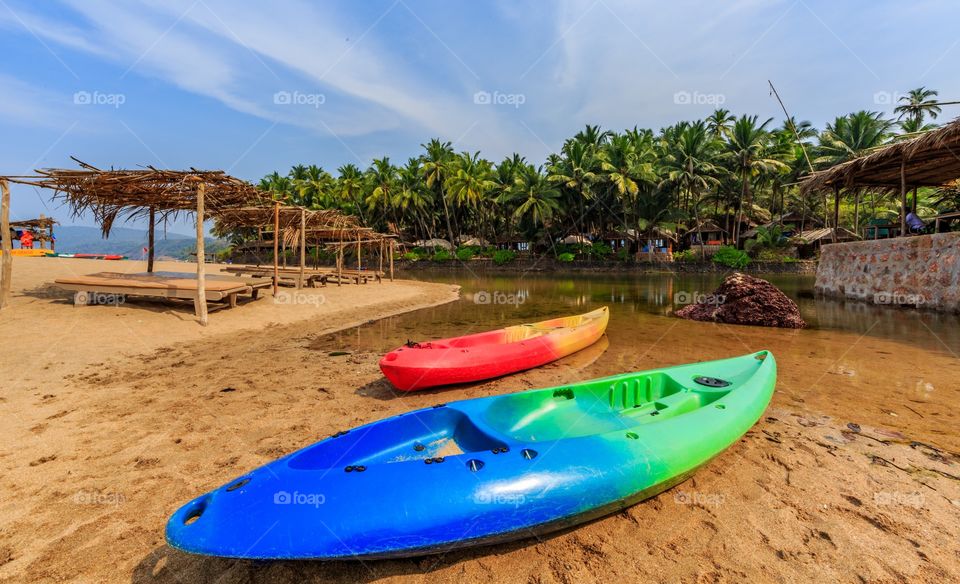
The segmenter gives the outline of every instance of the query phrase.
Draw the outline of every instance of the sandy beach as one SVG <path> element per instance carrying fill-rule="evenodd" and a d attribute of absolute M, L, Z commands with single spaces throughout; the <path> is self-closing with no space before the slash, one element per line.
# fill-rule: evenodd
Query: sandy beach
<path fill-rule="evenodd" d="M 461 388 L 397 396 L 381 377 L 375 351 L 326 351 L 325 334 L 367 321 L 453 300 L 458 294 L 454 286 L 409 281 L 318 289 L 325 302 L 307 306 L 275 305 L 268 296 L 248 305 L 211 314 L 209 328 L 197 325 L 191 309 L 152 303 L 74 308 L 68 295 L 45 286 L 58 273 L 112 269 L 143 270 L 142 264 L 19 258 L 14 266 L 14 305 L 0 315 L 1 372 L 7 383 L 0 402 L 4 416 L 0 454 L 0 580 L 7 582 L 488 582 L 561 583 L 623 581 L 694 582 L 754 581 L 939 582 L 960 579 L 960 443 L 955 433 L 960 364 L 949 352 L 929 353 L 887 340 L 801 331 L 780 332 L 667 319 L 637 344 L 636 358 L 619 364 L 625 370 L 650 368 L 768 348 L 775 352 L 782 372 L 771 408 L 746 436 L 684 484 L 618 514 L 546 538 L 407 560 L 367 562 L 248 562 L 192 556 L 167 547 L 162 532 L 169 514 L 184 502 L 249 470 L 339 430 L 434 403 L 586 379 L 595 374 L 582 355 L 508 378 Z M 921 391 L 911 409 L 857 402 L 865 387 L 883 384 L 889 373 L 875 363 L 923 360 L 916 388 L 891 387 L 888 392 Z M 705 333 L 718 339 L 707 346 L 694 346 L 689 340 Z M 189 271 L 191 264 L 169 264 L 159 269 Z"/>

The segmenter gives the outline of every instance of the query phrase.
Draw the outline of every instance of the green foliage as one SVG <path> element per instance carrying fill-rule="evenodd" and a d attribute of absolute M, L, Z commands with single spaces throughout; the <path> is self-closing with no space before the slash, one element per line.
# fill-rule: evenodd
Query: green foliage
<path fill-rule="evenodd" d="M 775 251 L 782 255 L 781 251 L 790 245 L 787 237 L 783 235 L 783 230 L 778 224 L 770 227 L 758 227 L 756 238 L 746 241 L 744 246 L 746 251 L 752 253 L 756 256 L 763 251 Z"/>
<path fill-rule="evenodd" d="M 420 255 L 413 251 L 408 251 L 403 254 L 402 259 L 410 261 L 417 261 L 423 258 Z"/>
<path fill-rule="evenodd" d="M 633 256 L 628 248 L 625 247 L 618 250 L 616 254 L 616 257 L 619 261 L 626 262 L 631 260 Z"/>
<path fill-rule="evenodd" d="M 689 262 L 696 261 L 699 256 L 695 251 L 691 249 L 686 250 L 674 252 L 673 257 L 674 261 L 683 262 Z"/>
<path fill-rule="evenodd" d="M 450 252 L 443 249 L 439 249 L 433 254 L 432 259 L 433 261 L 442 262 L 452 260 L 455 256 Z"/>
<path fill-rule="evenodd" d="M 566 253 L 562 253 L 557 256 L 557 259 L 562 262 L 571 262 L 575 260 L 575 255 L 571 253 L 567 252 Z"/>
<path fill-rule="evenodd" d="M 515 260 L 517 256 L 516 252 L 512 250 L 498 250 L 493 253 L 493 260 L 496 265 L 503 265 L 511 262 Z"/>
<path fill-rule="evenodd" d="M 755 258 L 759 261 L 778 262 L 784 262 L 797 261 L 790 252 L 789 250 L 779 249 L 761 249 L 755 254 Z"/>
<path fill-rule="evenodd" d="M 712 258 L 713 262 L 733 268 L 739 269 L 744 267 L 750 263 L 750 258 L 748 254 L 731 246 L 722 246 Z"/>
<path fill-rule="evenodd" d="M 469 246 L 459 248 L 456 253 L 456 258 L 461 261 L 468 261 L 472 259 L 476 254 L 478 248 Z"/>
<path fill-rule="evenodd" d="M 612 248 L 604 242 L 596 242 L 588 248 L 588 253 L 592 258 L 603 259 L 608 257 L 613 254 Z"/>

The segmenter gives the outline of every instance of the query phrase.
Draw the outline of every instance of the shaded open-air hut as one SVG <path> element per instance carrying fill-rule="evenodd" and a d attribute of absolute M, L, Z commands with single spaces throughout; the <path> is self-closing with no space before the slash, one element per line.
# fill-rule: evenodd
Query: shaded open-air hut
<path fill-rule="evenodd" d="M 54 226 L 60 223 L 52 219 L 42 215 L 36 219 L 14 221 L 9 223 L 9 229 L 16 231 L 29 231 L 34 235 L 34 239 L 39 245 L 41 249 L 45 249 L 48 243 L 51 251 L 55 251 L 55 245 Z"/>
<path fill-rule="evenodd" d="M 916 137 L 881 147 L 865 155 L 822 171 L 812 173 L 801 185 L 801 193 L 830 192 L 834 193 L 833 227 L 838 227 L 840 198 L 844 191 L 855 194 L 855 224 L 859 222 L 859 204 L 861 194 L 865 191 L 898 193 L 901 206 L 899 232 L 906 233 L 906 213 L 916 207 L 918 187 L 943 187 L 960 177 L 960 118 L 939 128 Z M 908 205 L 908 193 L 912 189 L 914 194 L 912 204 Z"/>

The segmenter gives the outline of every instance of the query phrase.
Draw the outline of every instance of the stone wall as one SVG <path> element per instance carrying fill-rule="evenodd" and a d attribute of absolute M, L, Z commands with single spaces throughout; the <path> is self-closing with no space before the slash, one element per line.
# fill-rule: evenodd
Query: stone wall
<path fill-rule="evenodd" d="M 816 277 L 816 291 L 825 295 L 856 299 L 878 304 L 905 305 L 949 312 L 960 312 L 960 232 L 931 235 L 824 245 Z"/>

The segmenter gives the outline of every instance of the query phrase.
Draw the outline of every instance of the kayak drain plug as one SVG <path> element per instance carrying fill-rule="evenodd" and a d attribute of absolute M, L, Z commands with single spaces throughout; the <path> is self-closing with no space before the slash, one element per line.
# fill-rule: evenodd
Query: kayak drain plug
<path fill-rule="evenodd" d="M 473 459 L 467 462 L 467 466 L 472 472 L 476 472 L 483 468 L 484 464 L 481 460 Z"/>
<path fill-rule="evenodd" d="M 701 385 L 708 387 L 717 388 L 721 388 L 726 387 L 731 385 L 731 382 L 722 379 L 711 377 L 702 376 L 694 377 L 694 382 Z"/>
<path fill-rule="evenodd" d="M 520 452 L 524 459 L 530 460 L 534 459 L 538 454 L 535 450 L 529 449 L 524 449 Z"/>

